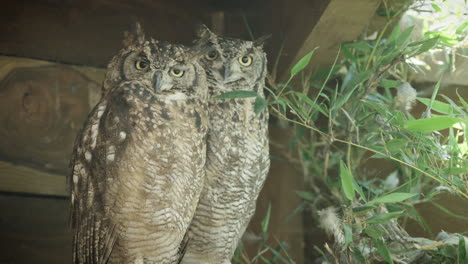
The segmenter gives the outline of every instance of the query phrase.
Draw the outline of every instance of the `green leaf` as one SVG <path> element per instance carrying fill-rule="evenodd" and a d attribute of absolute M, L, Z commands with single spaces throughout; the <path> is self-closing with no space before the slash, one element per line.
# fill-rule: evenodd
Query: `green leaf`
<path fill-rule="evenodd" d="M 353 235 L 351 226 L 344 224 L 343 228 L 344 228 L 345 239 L 345 243 L 343 247 L 343 249 L 346 249 L 352 241 L 352 235 Z"/>
<path fill-rule="evenodd" d="M 356 50 L 366 53 L 371 51 L 372 49 L 370 45 L 368 43 L 364 42 L 352 42 L 344 44 L 346 45 L 344 46 L 348 47 L 353 48 Z"/>
<path fill-rule="evenodd" d="M 441 12 L 442 11 L 440 7 L 439 6 L 435 4 L 431 4 L 431 5 L 436 12 Z"/>
<path fill-rule="evenodd" d="M 378 239 L 373 239 L 373 241 L 379 253 L 384 259 L 387 263 L 393 264 L 393 259 L 392 261 L 391 255 L 388 249 L 381 238 L 376 238 Z"/>
<path fill-rule="evenodd" d="M 438 42 L 440 38 L 438 35 L 437 37 L 431 38 L 423 42 L 422 44 L 416 52 L 415 54 L 419 54 L 427 51 L 433 48 Z"/>
<path fill-rule="evenodd" d="M 400 46 L 404 44 L 409 38 L 410 37 L 412 32 L 414 28 L 414 26 L 411 26 L 407 28 L 398 36 L 397 42 L 396 40 L 398 46 Z"/>
<path fill-rule="evenodd" d="M 449 175 L 455 175 L 468 173 L 468 168 L 460 168 L 454 167 L 451 167 L 443 169 L 443 172 Z"/>
<path fill-rule="evenodd" d="M 361 206 L 353 207 L 352 210 L 354 213 L 359 213 L 363 212 L 377 208 L 377 206 L 371 205 L 363 205 L 365 206 Z"/>
<path fill-rule="evenodd" d="M 368 203 L 369 205 L 383 203 L 394 203 L 403 201 L 413 197 L 417 195 L 418 194 L 412 193 L 390 193 L 392 194 L 385 195 L 381 197 L 379 197 L 373 200 Z"/>
<path fill-rule="evenodd" d="M 353 201 L 355 197 L 355 191 L 353 185 L 353 179 L 352 175 L 350 171 L 347 167 L 345 163 L 341 160 L 340 163 L 340 175 L 343 191 L 345 195 L 348 200 Z"/>
<path fill-rule="evenodd" d="M 385 223 L 389 221 L 393 218 L 403 215 L 404 211 L 397 211 L 399 212 L 383 213 L 374 215 L 370 217 L 366 220 L 367 223 L 372 224 L 381 224 Z"/>
<path fill-rule="evenodd" d="M 261 113 L 268 105 L 268 102 L 264 99 L 258 96 L 257 95 L 254 106 L 254 110 L 257 115 Z"/>
<path fill-rule="evenodd" d="M 392 31 L 388 39 L 388 43 L 389 42 L 397 41 L 396 40 L 400 32 L 400 28 L 399 24 L 397 24 Z"/>
<path fill-rule="evenodd" d="M 462 96 L 458 93 L 458 89 L 457 88 L 456 93 L 460 101 L 465 109 L 468 110 L 468 102 L 466 102 Z"/>
<path fill-rule="evenodd" d="M 257 93 L 252 91 L 240 90 L 236 91 L 232 91 L 224 93 L 218 96 L 214 97 L 214 99 L 229 99 L 240 98 L 244 98 L 257 97 Z"/>
<path fill-rule="evenodd" d="M 265 233 L 268 231 L 268 227 L 270 219 L 271 211 L 271 203 L 270 203 L 267 209 L 267 211 L 266 215 L 262 221 L 261 224 L 262 232 Z"/>
<path fill-rule="evenodd" d="M 360 264 L 366 264 L 366 260 L 362 253 L 358 247 L 353 247 L 353 254 L 356 260 L 358 260 Z"/>
<path fill-rule="evenodd" d="M 464 236 L 460 235 L 459 236 L 458 251 L 457 264 L 464 264 L 468 263 L 468 258 L 466 250 L 465 241 Z"/>
<path fill-rule="evenodd" d="M 354 63 L 356 64 L 358 63 L 357 59 L 353 54 L 346 46 L 342 45 L 341 50 L 341 51 L 346 58 L 350 60 Z"/>
<path fill-rule="evenodd" d="M 314 109 L 320 112 L 325 115 L 329 114 L 326 112 L 318 105 L 311 99 L 306 95 L 302 93 L 298 92 L 293 92 L 295 96 L 296 96 L 303 102 L 307 104 Z M 308 118 L 308 116 L 305 117 Z"/>
<path fill-rule="evenodd" d="M 432 103 L 432 107 L 431 109 L 437 112 L 444 114 L 450 114 L 454 113 L 454 107 L 449 104 L 434 100 Z M 418 96 L 417 100 L 424 104 L 424 105 L 429 106 L 431 101 L 431 99 L 427 98 L 419 98 Z"/>
<path fill-rule="evenodd" d="M 438 116 L 429 118 L 410 121 L 405 125 L 405 129 L 406 129 L 413 132 L 431 132 L 445 129 L 450 127 L 457 123 L 462 122 L 464 122 L 464 120 L 458 118 L 447 116 Z"/>
<path fill-rule="evenodd" d="M 310 62 L 312 56 L 317 48 L 314 48 L 313 50 L 308 53 L 297 62 L 291 70 L 291 78 L 304 69 Z"/>
<path fill-rule="evenodd" d="M 464 31 L 468 26 L 468 21 L 465 22 L 459 26 L 457 28 L 455 33 L 458 34 L 462 34 Z"/>
<path fill-rule="evenodd" d="M 392 88 L 400 86 L 402 83 L 401 81 L 389 80 L 384 80 L 382 81 L 381 81 L 379 85 L 385 88 Z"/>
<path fill-rule="evenodd" d="M 355 190 L 364 201 L 367 202 L 367 199 L 360 185 L 356 182 L 354 178 L 352 179 L 353 181 L 353 187 Z"/>
<path fill-rule="evenodd" d="M 406 145 L 407 141 L 403 139 L 393 139 L 391 140 L 387 141 L 385 145 L 387 149 L 391 152 L 395 152 L 399 151 Z"/>
<path fill-rule="evenodd" d="M 374 238 L 381 238 L 385 233 L 385 231 L 383 229 L 376 225 L 371 225 L 364 229 L 364 231 L 369 237 Z"/>

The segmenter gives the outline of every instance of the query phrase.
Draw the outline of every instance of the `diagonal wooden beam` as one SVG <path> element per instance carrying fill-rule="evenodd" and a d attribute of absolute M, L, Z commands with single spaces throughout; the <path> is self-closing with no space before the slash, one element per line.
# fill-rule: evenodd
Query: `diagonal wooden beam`
<path fill-rule="evenodd" d="M 316 47 L 319 49 L 314 53 L 310 67 L 317 69 L 323 68 L 331 65 L 337 55 L 341 43 L 351 41 L 357 39 L 359 35 L 370 22 L 382 0 L 356 0 L 352 1 L 346 0 L 331 0 L 320 17 L 317 23 L 310 30 L 302 44 L 291 55 L 294 59 L 291 60 L 287 69 L 282 75 L 282 80 L 288 79 L 290 70 L 302 57 Z M 307 27 L 303 25 L 303 31 L 307 31 Z M 288 38 L 294 37 L 290 35 Z"/>

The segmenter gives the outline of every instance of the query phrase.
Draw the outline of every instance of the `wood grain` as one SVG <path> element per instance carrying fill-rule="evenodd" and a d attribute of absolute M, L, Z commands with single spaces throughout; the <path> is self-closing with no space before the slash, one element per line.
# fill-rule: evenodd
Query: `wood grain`
<path fill-rule="evenodd" d="M 13 164 L 8 162 L 0 161 L 0 191 L 20 193 L 26 193 L 47 195 L 68 197 L 68 193 L 66 185 L 66 178 L 64 175 L 60 175 L 49 173 L 18 165 Z"/>
<path fill-rule="evenodd" d="M 0 139 L 0 159 L 12 161 L 48 171 L 55 172 L 64 175 L 68 172 L 68 165 L 75 137 L 87 115 L 99 96 L 99 84 L 97 80 L 93 80 L 83 73 L 72 67 L 58 64 L 44 64 L 29 60 L 30 64 L 21 60 L 16 66 L 17 58 L 2 58 L 3 65 L 0 71 L 4 75 L 0 77 Z"/>
<path fill-rule="evenodd" d="M 298 37 L 292 35 L 294 31 L 291 32 L 290 38 L 297 40 L 300 39 L 300 45 L 296 46 L 289 54 L 289 62 L 282 75 L 283 80 L 289 79 L 289 71 L 302 57 L 318 46 L 318 50 L 314 54 L 310 68 L 317 69 L 327 67 L 331 65 L 338 54 L 339 48 L 341 43 L 355 40 L 363 31 L 366 25 L 368 25 L 373 17 L 377 8 L 381 2 L 380 0 L 358 0 L 354 1 L 344 0 L 331 0 L 321 14 L 319 20 L 314 24 L 309 23 L 307 27 L 296 27 L 296 33 Z M 307 15 L 300 18 L 306 19 Z"/>

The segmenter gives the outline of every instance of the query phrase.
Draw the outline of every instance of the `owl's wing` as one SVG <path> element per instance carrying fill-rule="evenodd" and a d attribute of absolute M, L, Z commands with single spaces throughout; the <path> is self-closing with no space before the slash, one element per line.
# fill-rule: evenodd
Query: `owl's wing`
<path fill-rule="evenodd" d="M 103 172 L 99 165 L 95 162 L 91 162 L 92 158 L 99 161 L 99 144 L 102 140 L 102 137 L 106 137 L 105 133 L 100 133 L 101 119 L 107 107 L 107 103 L 105 99 L 101 99 L 99 103 L 95 106 L 89 115 L 82 129 L 76 139 L 71 161 L 70 165 L 72 169 L 71 176 L 69 180 L 71 192 L 71 199 L 70 222 L 72 226 L 74 234 L 73 239 L 73 263 L 88 263 L 103 264 L 107 262 L 115 242 L 116 238 L 114 225 L 105 215 L 99 183 L 103 181 Z"/>

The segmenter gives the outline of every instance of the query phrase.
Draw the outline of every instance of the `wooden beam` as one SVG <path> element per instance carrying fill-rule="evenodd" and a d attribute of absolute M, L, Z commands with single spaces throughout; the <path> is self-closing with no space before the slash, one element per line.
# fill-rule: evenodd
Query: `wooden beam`
<path fill-rule="evenodd" d="M 146 34 L 155 38 L 175 42 L 190 43 L 193 35 L 193 28 L 197 21 L 201 21 L 202 14 L 207 8 L 208 1 L 191 1 L 187 0 L 177 1 L 162 0 L 158 1 L 143 0 L 137 1 L 129 1 L 91 0 L 69 2 L 65 1 L 37 1 L 26 0 L 3 2 L 0 11 L 0 54 L 5 55 L 35 58 L 63 62 L 71 64 L 88 65 L 103 67 L 107 65 L 111 58 L 121 47 L 124 31 L 129 30 L 136 19 L 142 23 Z"/>
<path fill-rule="evenodd" d="M 313 57 L 310 67 L 317 69 L 323 68 L 331 65 L 336 57 L 341 43 L 356 40 L 365 28 L 370 22 L 382 0 L 357 0 L 353 1 L 345 0 L 331 0 L 318 21 L 314 26 L 309 28 L 305 25 L 301 27 L 303 31 L 310 30 L 302 43 L 292 55 L 294 59 L 290 62 L 287 70 L 282 73 L 282 80 L 288 79 L 290 69 L 305 55 L 317 46 L 318 48 Z"/>
<path fill-rule="evenodd" d="M 38 170 L 23 166 L 13 164 L 8 162 L 0 161 L 0 191 L 19 193 L 39 194 L 46 195 L 68 197 L 68 193 L 66 185 L 66 177 L 63 175 L 59 175 Z"/>
<path fill-rule="evenodd" d="M 3 126 L 0 126 L 0 159 L 12 161 L 49 171 L 53 171 L 63 175 L 68 172 L 68 165 L 76 135 L 81 127 L 88 113 L 100 96 L 100 84 L 104 76 L 104 70 L 88 67 L 76 67 L 36 60 L 7 57 L 0 57 L 0 122 Z"/>

